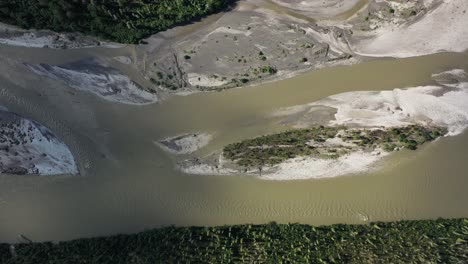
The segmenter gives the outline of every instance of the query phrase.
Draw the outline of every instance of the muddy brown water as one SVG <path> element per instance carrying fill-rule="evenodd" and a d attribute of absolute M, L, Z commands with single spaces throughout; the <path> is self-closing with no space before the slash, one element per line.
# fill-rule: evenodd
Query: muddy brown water
<path fill-rule="evenodd" d="M 209 132 L 215 135 L 213 142 L 196 155 L 205 155 L 228 143 L 262 134 L 289 129 L 264 116 L 278 108 L 311 102 L 336 93 L 361 90 L 382 90 L 431 84 L 431 74 L 455 68 L 468 69 L 468 54 L 445 53 L 408 59 L 370 61 L 354 66 L 331 68 L 312 72 L 290 79 L 253 87 L 171 98 L 161 103 L 143 106 L 131 106 L 107 102 L 91 94 L 76 91 L 58 82 L 42 79 L 31 74 L 22 66 L 22 62 L 60 63 L 91 57 L 104 59 L 119 55 L 132 55 L 131 49 L 41 50 L 0 46 L 0 103 L 13 111 L 36 120 L 50 128 L 69 145 L 79 164 L 81 176 L 0 176 L 0 241 L 18 242 L 20 233 L 34 241 L 69 239 L 135 232 L 166 225 L 213 225 L 279 222 L 297 222 L 317 225 L 339 223 L 365 223 L 369 221 L 382 221 L 447 217 L 467 217 L 468 185 L 468 133 L 453 137 L 444 138 L 413 152 L 402 151 L 382 161 L 381 169 L 373 172 L 321 180 L 267 181 L 245 176 L 205 176 L 185 175 L 174 169 L 175 158 L 157 148 L 153 142 L 164 137 L 195 131 Z M 145 83 L 135 70 L 118 67 L 135 79 Z"/>

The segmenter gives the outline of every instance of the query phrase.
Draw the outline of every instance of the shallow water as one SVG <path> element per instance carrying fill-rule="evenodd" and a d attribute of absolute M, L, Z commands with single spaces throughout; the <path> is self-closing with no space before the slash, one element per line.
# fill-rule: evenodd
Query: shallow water
<path fill-rule="evenodd" d="M 53 130 L 70 148 L 76 157 L 82 176 L 0 176 L 0 241 L 18 241 L 19 233 L 33 240 L 60 240 L 120 233 L 136 232 L 164 225 L 211 225 L 276 222 L 296 222 L 313 224 L 362 223 L 368 221 L 452 217 L 467 217 L 468 181 L 466 158 L 468 154 L 468 133 L 455 137 L 443 138 L 414 152 L 402 151 L 384 160 L 379 170 L 370 173 L 320 180 L 282 181 L 267 181 L 238 176 L 203 176 L 183 175 L 174 169 L 174 158 L 158 149 L 153 142 L 164 137 L 194 131 L 215 133 L 215 140 L 196 155 L 204 155 L 229 143 L 258 135 L 288 129 L 265 116 L 275 109 L 311 102 L 341 92 L 361 90 L 381 90 L 431 84 L 430 74 L 456 68 L 468 69 L 468 54 L 445 53 L 408 59 L 374 61 L 348 67 L 331 68 L 309 73 L 290 79 L 254 87 L 172 98 L 159 104 L 143 106 L 130 106 L 107 102 L 91 94 L 75 91 L 58 82 L 39 78 L 29 73 L 21 62 L 62 63 L 89 57 L 109 58 L 115 56 L 133 54 L 130 48 L 108 50 L 99 48 L 73 51 L 21 49 L 1 46 L 0 51 L 0 104 L 18 113 L 36 120 Z M 148 85 L 135 71 L 122 64 L 118 67 L 143 85 Z"/>

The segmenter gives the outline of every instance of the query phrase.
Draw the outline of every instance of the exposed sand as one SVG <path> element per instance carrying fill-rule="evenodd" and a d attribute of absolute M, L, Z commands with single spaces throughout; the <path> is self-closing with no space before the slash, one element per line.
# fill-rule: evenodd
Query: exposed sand
<path fill-rule="evenodd" d="M 374 166 L 377 161 L 389 154 L 383 151 L 367 152 L 359 151 L 341 157 L 337 159 L 322 159 L 306 157 L 301 157 L 288 160 L 276 167 L 274 172 L 264 173 L 260 176 L 261 179 L 272 180 L 289 180 L 312 179 L 318 179 L 327 178 L 358 173 L 368 171 L 375 168 Z"/>
<path fill-rule="evenodd" d="M 197 28 L 189 34 L 181 34 L 182 28 L 177 28 L 156 34 L 147 40 L 149 44 L 140 48 L 145 60 L 141 67 L 148 79 L 152 79 L 155 84 L 170 93 L 180 94 L 178 90 L 206 91 L 244 86 L 288 78 L 305 71 L 325 67 L 355 63 L 360 60 L 356 58 L 350 61 L 346 40 L 334 37 L 341 34 L 341 29 L 336 28 L 322 27 L 313 23 L 305 17 L 296 17 L 286 12 L 282 12 L 264 0 L 246 0 L 240 1 L 237 8 L 221 15 L 218 19 Z"/>
<path fill-rule="evenodd" d="M 148 40 L 150 44 L 144 48 L 149 61 L 145 61 L 144 70 L 148 78 L 152 78 L 163 91 L 169 87 L 172 93 L 179 94 L 177 88 L 186 92 L 203 90 L 207 91 L 249 85 L 287 78 L 308 70 L 351 64 L 375 57 L 409 57 L 429 54 L 445 51 L 465 51 L 468 47 L 468 17 L 467 11 L 468 2 L 461 0 L 444 0 L 392 1 L 372 0 L 347 20 L 311 20 L 310 17 L 332 17 L 344 12 L 350 12 L 357 6 L 361 6 L 362 2 L 357 0 L 349 1 L 337 0 L 329 1 L 303 0 L 291 1 L 275 0 L 276 6 L 267 0 L 246 0 L 240 2 L 237 8 L 220 16 L 216 21 L 202 26 L 190 34 L 178 34 L 176 29 L 155 35 Z M 277 70 L 272 74 L 260 71 L 264 67 L 271 67 Z"/>
<path fill-rule="evenodd" d="M 163 140 L 156 142 L 160 147 L 166 151 L 170 152 L 174 154 L 189 154 L 194 152 L 202 148 L 208 144 L 211 140 L 213 136 L 211 134 L 203 133 L 194 133 L 190 134 L 186 134 L 178 136 L 167 138 Z"/>
<path fill-rule="evenodd" d="M 115 59 L 115 60 L 123 64 L 128 65 L 132 64 L 133 63 L 131 58 L 127 56 L 118 56 L 113 58 Z"/>
<path fill-rule="evenodd" d="M 187 75 L 188 81 L 192 86 L 211 87 L 216 87 L 224 85 L 228 83 L 228 81 L 226 80 L 222 80 L 218 78 L 210 77 L 202 74 L 192 73 L 188 73 Z"/>
<path fill-rule="evenodd" d="M 24 118 L 0 108 L 0 173 L 15 174 L 31 174 L 46 175 L 69 174 L 78 174 L 78 169 L 75 163 L 73 156 L 67 146 L 62 142 L 49 130 L 45 127 L 31 120 Z"/>
<path fill-rule="evenodd" d="M 234 175 L 238 173 L 238 171 L 232 169 L 224 168 L 223 167 L 205 163 L 201 161 L 197 160 L 186 160 L 181 165 L 180 163 L 178 168 L 179 168 L 183 173 L 195 175 L 219 175 L 219 176 L 223 175 L 227 176 L 230 175 Z"/>
<path fill-rule="evenodd" d="M 462 132 L 468 125 L 468 77 L 463 70 L 457 69 L 433 75 L 433 78 L 441 83 L 437 86 L 427 86 L 376 92 L 368 91 L 337 94 L 306 105 L 295 106 L 277 110 L 272 115 L 276 117 L 286 117 L 299 114 L 304 116 L 314 114 L 318 107 L 327 107 L 336 109 L 336 114 L 328 125 L 343 125 L 355 127 L 393 127 L 414 124 L 447 127 L 450 135 L 456 135 Z M 298 127 L 304 127 L 304 121 L 298 116 L 296 124 L 288 122 Z"/>
<path fill-rule="evenodd" d="M 347 11 L 351 9 L 361 1 L 359 0 L 301 0 L 273 0 L 271 1 L 277 4 L 289 8 L 302 14 L 315 18 L 327 18 L 334 17 Z"/>
<path fill-rule="evenodd" d="M 131 80 L 128 76 L 124 75 L 117 70 L 106 65 L 96 60 L 93 59 L 89 60 L 84 60 L 63 65 L 31 64 L 25 64 L 30 70 L 37 74 L 51 79 L 63 81 L 69 86 L 82 91 L 90 92 L 110 101 L 128 104 L 145 104 L 157 102 L 158 98 L 155 94 L 146 91 L 136 83 Z"/>
<path fill-rule="evenodd" d="M 468 1 L 464 0 L 453 0 L 433 1 L 424 0 L 426 6 L 435 6 L 435 9 L 430 11 L 414 23 L 404 23 L 400 25 L 394 25 L 390 23 L 384 24 L 380 24 L 378 29 L 369 38 L 361 40 L 353 41 L 353 49 L 356 54 L 375 57 L 409 57 L 430 54 L 438 52 L 447 51 L 461 52 L 468 49 Z M 405 3 L 400 3 L 393 0 L 392 6 L 396 12 L 404 8 Z"/>

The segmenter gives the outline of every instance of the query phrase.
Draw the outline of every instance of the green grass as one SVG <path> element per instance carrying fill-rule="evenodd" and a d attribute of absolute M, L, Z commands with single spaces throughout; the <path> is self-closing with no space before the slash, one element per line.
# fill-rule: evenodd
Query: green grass
<path fill-rule="evenodd" d="M 176 25 L 187 23 L 207 15 L 218 12 L 230 6 L 235 0 L 78 0 L 0 0 L 0 21 L 25 28 L 48 29 L 59 32 L 79 32 L 100 37 L 109 40 L 124 43 L 137 43 L 142 39 L 158 32 L 163 31 Z"/>
<path fill-rule="evenodd" d="M 344 127 L 317 127 L 309 129 L 299 129 L 276 134 L 263 136 L 228 145 L 223 150 L 223 155 L 227 158 L 234 161 L 237 165 L 245 167 L 254 167 L 278 164 L 286 160 L 302 156 L 314 156 L 322 158 L 337 158 L 350 152 L 357 149 L 371 151 L 377 148 L 382 148 L 386 151 L 390 152 L 397 148 L 406 148 L 414 151 L 418 146 L 435 139 L 447 133 L 446 128 L 416 126 L 414 125 L 405 127 L 388 129 L 376 129 L 372 130 L 364 129 L 348 129 Z M 355 144 L 355 147 L 338 146 L 321 146 L 319 145 L 327 140 L 336 137 L 341 138 L 344 142 Z M 310 144 L 311 140 L 318 144 Z"/>
<path fill-rule="evenodd" d="M 297 224 L 285 224 L 247 225 L 212 227 L 170 227 L 148 231 L 137 234 L 85 239 L 56 243 L 35 243 L 15 245 L 17 257 L 13 258 L 7 244 L 0 244 L 0 263 L 47 263 L 51 264 L 96 263 L 104 264 L 135 263 L 468 263 L 468 219 L 407 221 L 384 223 L 374 223 L 366 225 L 337 225 L 317 227 Z"/>

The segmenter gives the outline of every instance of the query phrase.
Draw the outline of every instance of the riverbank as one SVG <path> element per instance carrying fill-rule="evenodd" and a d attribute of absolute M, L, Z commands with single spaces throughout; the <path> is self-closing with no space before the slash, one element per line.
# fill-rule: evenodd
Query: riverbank
<path fill-rule="evenodd" d="M 461 0 L 425 0 L 421 1 L 413 1 L 402 3 L 399 1 L 388 1 L 387 6 L 376 10 L 369 10 L 365 19 L 369 22 L 370 27 L 369 30 L 355 31 L 355 37 L 350 40 L 352 49 L 358 54 L 363 56 L 378 57 L 395 57 L 399 58 L 424 55 L 444 51 L 464 52 L 468 47 L 468 30 L 466 26 L 468 23 L 468 2 Z M 356 26 L 363 23 L 358 23 L 358 19 L 354 19 Z M 447 23 L 439 23 L 443 19 Z"/>
<path fill-rule="evenodd" d="M 112 263 L 174 263 L 179 262 L 202 263 L 249 263 L 253 262 L 278 263 L 284 262 L 291 263 L 371 263 L 375 262 L 392 263 L 461 263 L 468 261 L 468 219 L 458 219 L 448 220 L 441 219 L 382 223 L 372 223 L 365 225 L 336 225 L 319 227 L 297 224 L 284 224 L 246 225 L 211 227 L 169 227 L 151 230 L 136 234 L 84 239 L 55 243 L 40 243 L 0 244 L 0 262 L 5 263 Z"/>
<path fill-rule="evenodd" d="M 193 30 L 189 35 L 183 28 L 176 28 L 157 34 L 146 40 L 149 44 L 141 47 L 140 51 L 145 59 L 140 66 L 141 71 L 157 86 L 171 94 L 177 94 L 198 91 L 211 91 L 251 85 L 288 78 L 306 71 L 343 65 L 350 65 L 380 57 L 413 57 L 447 51 L 462 52 L 468 48 L 466 27 L 460 26 L 468 23 L 466 13 L 468 4 L 463 1 L 424 0 L 407 3 L 396 1 L 371 1 L 364 5 L 359 1 L 337 1 L 322 3 L 324 1 L 309 1 L 301 11 L 296 7 L 297 3 L 285 3 L 284 1 L 246 0 L 240 2 L 235 9 Z M 450 16 L 450 24 L 441 24 L 436 21 Z M 352 11 L 349 17 L 341 18 L 341 14 Z"/>

